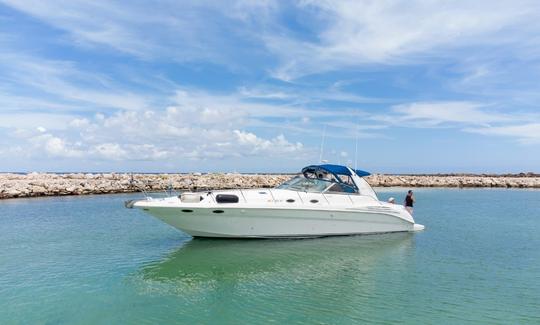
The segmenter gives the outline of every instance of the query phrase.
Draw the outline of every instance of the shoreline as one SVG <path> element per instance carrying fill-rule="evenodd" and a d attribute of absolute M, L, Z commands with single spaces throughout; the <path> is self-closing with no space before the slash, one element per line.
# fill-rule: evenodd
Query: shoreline
<path fill-rule="evenodd" d="M 128 193 L 145 191 L 152 192 L 164 191 L 171 188 L 178 191 L 193 190 L 203 190 L 241 188 L 271 188 L 276 186 L 290 178 L 296 174 L 244 174 L 218 173 L 202 174 L 198 173 L 186 174 L 142 174 L 120 173 L 102 173 L 96 174 L 84 173 L 68 173 L 64 174 L 40 173 L 19 174 L 15 173 L 0 173 L 0 199 L 52 196 Z M 540 188 L 540 175 L 530 173 L 512 174 L 499 175 L 446 174 L 432 175 L 400 175 L 374 174 L 364 178 L 373 187 L 407 187 L 416 188 L 420 187 L 463 188 Z"/>

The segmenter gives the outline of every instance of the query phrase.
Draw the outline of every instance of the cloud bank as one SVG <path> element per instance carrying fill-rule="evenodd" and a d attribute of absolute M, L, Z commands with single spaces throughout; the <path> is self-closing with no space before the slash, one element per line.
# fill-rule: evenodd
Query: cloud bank
<path fill-rule="evenodd" d="M 174 170 L 176 161 L 190 161 L 186 168 L 215 166 L 229 170 L 240 164 L 270 169 L 269 157 L 293 166 L 316 161 L 323 128 L 328 130 L 326 138 L 336 160 L 350 159 L 356 141 L 362 141 L 372 157 L 385 157 L 380 148 L 395 145 L 400 151 L 407 136 L 421 144 L 428 136 L 447 133 L 462 142 L 461 149 L 478 142 L 508 143 L 508 156 L 515 156 L 520 147 L 536 147 L 540 144 L 537 76 L 540 71 L 540 4 L 536 1 L 373 1 L 241 1 L 223 2 L 213 1 L 138 3 L 69 1 L 6 1 L 0 1 L 0 111 L 1 157 L 11 164 L 3 169 L 12 169 L 34 159 L 22 168 L 31 168 L 42 161 L 52 166 L 61 160 L 69 168 L 74 161 L 89 169 L 97 161 L 103 169 L 134 161 L 141 162 L 136 168 L 157 170 L 162 162 Z M 381 158 L 376 162 L 394 166 Z M 540 154 L 530 160 L 540 162 Z M 515 166 L 523 166 L 516 157 Z"/>

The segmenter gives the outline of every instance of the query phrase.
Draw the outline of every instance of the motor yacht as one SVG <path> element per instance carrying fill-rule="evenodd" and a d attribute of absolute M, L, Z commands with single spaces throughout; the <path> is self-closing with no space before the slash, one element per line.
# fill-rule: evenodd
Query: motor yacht
<path fill-rule="evenodd" d="M 401 205 L 379 201 L 375 192 L 363 177 L 371 173 L 340 165 L 322 164 L 308 166 L 302 169 L 301 173 L 275 188 L 243 189 L 220 190 L 199 192 L 185 192 L 180 195 L 157 199 L 149 197 L 141 200 L 133 200 L 126 202 L 126 207 L 140 209 L 168 224 L 194 237 L 247 238 L 294 238 L 418 231 L 425 227 L 415 223 L 411 214 Z"/>

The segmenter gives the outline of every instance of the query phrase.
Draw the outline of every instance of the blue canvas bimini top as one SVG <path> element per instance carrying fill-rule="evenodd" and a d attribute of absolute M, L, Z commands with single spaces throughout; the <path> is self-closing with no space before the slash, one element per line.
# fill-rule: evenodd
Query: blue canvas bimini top
<path fill-rule="evenodd" d="M 339 165 L 329 164 L 323 164 L 321 165 L 312 165 L 305 167 L 302 169 L 302 173 L 309 172 L 314 172 L 318 170 L 323 170 L 336 175 L 345 175 L 350 176 L 351 174 L 350 170 L 347 167 Z M 369 176 L 370 174 L 369 172 L 361 170 L 355 170 L 355 172 L 359 177 Z"/>

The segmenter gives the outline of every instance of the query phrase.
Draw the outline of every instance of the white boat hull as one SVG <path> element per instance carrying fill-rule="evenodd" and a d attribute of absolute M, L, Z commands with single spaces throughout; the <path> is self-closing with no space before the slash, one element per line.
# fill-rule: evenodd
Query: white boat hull
<path fill-rule="evenodd" d="M 204 192 L 184 193 L 179 197 L 171 197 L 160 199 L 148 199 L 128 203 L 129 207 L 139 208 L 168 224 L 192 236 L 199 237 L 244 238 L 289 238 L 381 233 L 414 231 L 423 229 L 423 226 L 415 224 L 414 220 L 407 210 L 402 206 L 379 201 L 374 193 L 368 191 L 367 195 L 344 193 L 319 193 L 296 191 L 285 189 L 253 189 L 249 190 L 228 190 Z"/>
<path fill-rule="evenodd" d="M 374 212 L 363 209 L 325 210 L 272 208 L 220 207 L 181 209 L 174 207 L 145 207 L 145 211 L 164 222 L 194 237 L 259 238 L 273 238 L 312 237 L 361 234 L 368 234 L 412 231 L 417 230 L 414 223 L 391 214 Z"/>

